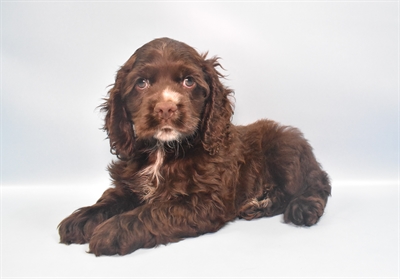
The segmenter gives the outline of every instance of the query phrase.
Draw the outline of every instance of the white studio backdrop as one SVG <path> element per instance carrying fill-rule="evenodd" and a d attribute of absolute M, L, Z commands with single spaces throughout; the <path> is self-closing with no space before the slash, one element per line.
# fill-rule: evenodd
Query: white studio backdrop
<path fill-rule="evenodd" d="M 0 4 L 1 42 L 1 101 L 0 278 L 163 278 L 328 278 L 399 278 L 399 272 L 399 51 L 399 1 L 250 1 L 28 1 L 1 0 Z M 333 181 L 333 195 L 320 222 L 311 228 L 300 228 L 283 224 L 281 216 L 250 221 L 234 220 L 218 232 L 151 249 L 142 249 L 123 257 L 96 257 L 86 253 L 88 245 L 61 245 L 56 227 L 62 219 L 79 207 L 93 204 L 110 184 L 106 167 L 112 159 L 106 135 L 102 130 L 103 116 L 97 108 L 113 83 L 116 72 L 138 47 L 158 37 L 169 37 L 182 41 L 211 56 L 219 56 L 227 76 L 223 83 L 235 90 L 236 108 L 233 120 L 234 124 L 247 124 L 265 117 L 301 129 L 314 148 L 316 156 Z"/>
<path fill-rule="evenodd" d="M 59 2 L 1 1 L 1 64 L 2 70 L 1 97 L 1 177 L 3 185 L 51 185 L 108 183 L 107 165 L 112 158 L 105 132 L 101 130 L 103 117 L 96 107 L 102 103 L 118 69 L 138 47 L 155 38 L 170 37 L 187 43 L 200 51 L 219 56 L 227 77 L 224 83 L 235 90 L 236 110 L 233 121 L 237 124 L 247 124 L 263 117 L 300 128 L 313 146 L 317 157 L 334 182 L 347 181 L 394 181 L 398 180 L 399 127 L 399 1 L 321 1 L 209 2 L 147 1 L 127 2 L 65 1 Z"/>

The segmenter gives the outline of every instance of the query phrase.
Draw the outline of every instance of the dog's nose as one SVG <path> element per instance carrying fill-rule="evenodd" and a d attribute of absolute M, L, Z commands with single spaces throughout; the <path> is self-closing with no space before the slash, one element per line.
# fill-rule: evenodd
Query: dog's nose
<path fill-rule="evenodd" d="M 168 101 L 170 102 L 163 102 L 157 103 L 154 109 L 154 112 L 162 119 L 167 119 L 171 118 L 173 114 L 177 111 L 177 107 L 175 103 Z"/>

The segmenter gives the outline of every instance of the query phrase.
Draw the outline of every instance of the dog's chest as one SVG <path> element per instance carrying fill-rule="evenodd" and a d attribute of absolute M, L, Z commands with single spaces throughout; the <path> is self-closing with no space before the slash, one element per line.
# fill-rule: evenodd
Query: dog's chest
<path fill-rule="evenodd" d="M 165 201 L 175 199 L 179 197 L 187 195 L 189 190 L 190 180 L 188 177 L 190 177 L 190 166 L 186 163 L 179 159 L 173 160 L 167 156 L 164 151 L 161 149 L 153 153 L 149 156 L 147 165 L 137 172 L 137 181 L 135 187 L 135 191 L 140 197 L 143 202 L 148 203 L 152 203 L 156 201 Z"/>

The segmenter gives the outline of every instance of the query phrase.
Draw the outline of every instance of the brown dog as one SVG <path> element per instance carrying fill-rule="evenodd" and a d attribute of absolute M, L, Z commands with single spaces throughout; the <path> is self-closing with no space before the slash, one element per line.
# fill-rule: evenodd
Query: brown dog
<path fill-rule="evenodd" d="M 216 69 L 219 65 L 217 58 L 208 59 L 186 44 L 166 38 L 150 41 L 135 52 L 117 73 L 116 80 L 102 109 L 106 114 L 104 128 L 108 134 L 112 151 L 120 160 L 111 163 L 109 170 L 114 186 L 106 191 L 94 206 L 80 208 L 60 223 L 59 230 L 62 243 L 89 243 L 90 251 L 96 255 L 128 254 L 142 247 L 152 247 L 218 230 L 226 223 L 238 217 L 248 219 L 284 214 L 284 220 L 299 225 L 310 226 L 316 223 L 322 215 L 331 191 L 329 179 L 316 160 L 310 146 L 297 129 L 283 126 L 269 120 L 262 120 L 247 126 L 234 126 L 231 122 L 233 110 L 229 97 L 232 92 L 220 82 L 221 75 Z"/>

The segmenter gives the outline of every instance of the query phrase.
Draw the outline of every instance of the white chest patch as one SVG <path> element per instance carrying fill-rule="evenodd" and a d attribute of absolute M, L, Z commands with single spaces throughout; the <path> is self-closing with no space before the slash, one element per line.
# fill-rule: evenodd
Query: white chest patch
<path fill-rule="evenodd" d="M 156 151 L 156 159 L 154 163 L 148 166 L 144 169 L 140 171 L 139 175 L 144 178 L 143 187 L 143 193 L 144 191 L 143 199 L 146 200 L 151 200 L 151 198 L 154 194 L 159 184 L 162 177 L 160 173 L 160 169 L 163 163 L 164 157 L 164 150 L 160 148 Z"/>

